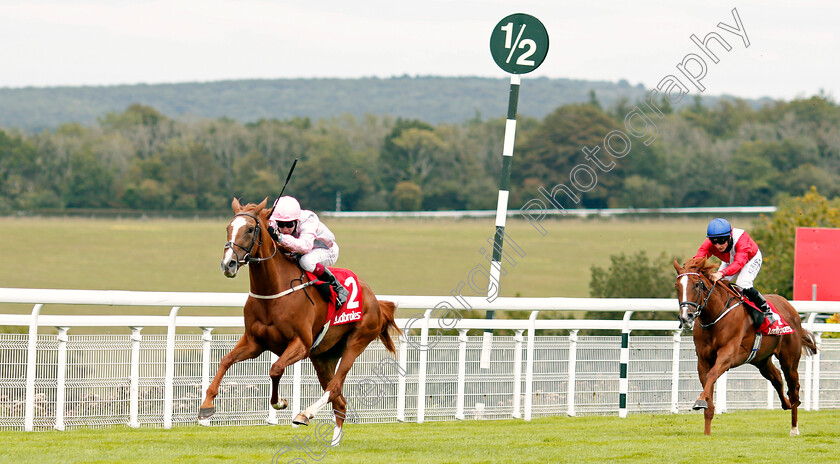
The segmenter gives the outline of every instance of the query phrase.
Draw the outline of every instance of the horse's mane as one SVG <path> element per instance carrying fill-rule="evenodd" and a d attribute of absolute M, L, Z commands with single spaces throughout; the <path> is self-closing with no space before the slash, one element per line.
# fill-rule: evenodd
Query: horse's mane
<path fill-rule="evenodd" d="M 685 263 L 684 263 L 683 267 L 686 272 L 696 272 L 701 274 L 708 278 L 712 278 L 711 277 L 717 267 L 714 263 L 709 263 L 706 258 L 691 258 Z"/>

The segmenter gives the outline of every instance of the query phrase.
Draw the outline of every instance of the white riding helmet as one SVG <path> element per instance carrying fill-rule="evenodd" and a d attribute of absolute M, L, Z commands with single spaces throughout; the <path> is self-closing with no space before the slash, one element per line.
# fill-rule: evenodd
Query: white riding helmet
<path fill-rule="evenodd" d="M 282 196 L 277 199 L 274 204 L 272 213 L 269 220 L 276 222 L 286 222 L 299 220 L 301 213 L 301 208 L 299 202 L 294 197 L 288 196 Z"/>

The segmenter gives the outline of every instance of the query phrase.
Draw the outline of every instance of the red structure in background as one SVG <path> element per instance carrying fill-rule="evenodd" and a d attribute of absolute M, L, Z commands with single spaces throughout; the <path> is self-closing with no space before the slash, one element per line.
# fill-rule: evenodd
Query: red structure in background
<path fill-rule="evenodd" d="M 813 284 L 817 286 L 816 299 L 822 301 L 840 301 L 840 229 L 832 228 L 797 228 L 796 232 L 793 295 L 794 300 L 813 300 Z"/>

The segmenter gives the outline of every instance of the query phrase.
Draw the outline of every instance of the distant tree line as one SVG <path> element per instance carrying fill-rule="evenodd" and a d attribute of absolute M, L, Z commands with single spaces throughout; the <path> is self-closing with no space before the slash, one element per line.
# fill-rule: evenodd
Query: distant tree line
<path fill-rule="evenodd" d="M 120 112 L 135 102 L 150 106 L 171 118 L 232 118 L 244 123 L 256 122 L 260 119 L 290 119 L 296 117 L 308 117 L 315 120 L 348 113 L 362 119 L 366 114 L 392 115 L 421 120 L 434 124 L 462 122 L 478 114 L 504 118 L 508 98 L 509 80 L 505 78 L 404 76 L 381 79 L 375 77 L 352 79 L 321 78 L 241 80 L 168 84 L 0 89 L 0 127 L 19 128 L 29 132 L 54 129 L 63 123 L 76 122 L 85 125 L 95 124 L 98 118 L 109 112 Z M 624 79 L 617 82 L 538 78 L 527 78 L 520 92 L 519 113 L 541 118 L 561 105 L 586 101 L 589 90 L 596 91 L 600 100 L 610 107 L 620 98 L 636 99 L 644 95 L 645 89 L 641 84 L 633 86 Z M 704 102 L 715 103 L 715 97 L 703 97 Z M 756 100 L 749 103 L 758 107 L 763 100 Z"/>
<path fill-rule="evenodd" d="M 339 194 L 341 210 L 412 210 L 493 209 L 496 204 L 505 122 L 503 118 L 485 120 L 478 116 L 459 124 L 432 124 L 421 120 L 369 115 L 360 118 L 350 115 L 314 120 L 308 118 L 266 119 L 244 124 L 230 118 L 173 120 L 152 107 L 136 104 L 119 113 L 107 113 L 93 125 L 70 124 L 32 134 L 12 129 L 0 130 L 0 213 L 31 210 L 81 208 L 123 208 L 165 211 L 226 211 L 233 195 L 253 202 L 276 197 L 294 158 L 300 160 L 287 192 L 300 198 L 305 207 L 317 210 L 335 210 Z M 757 109 L 740 100 L 721 100 L 711 108 L 696 102 L 675 110 L 663 101 L 656 105 L 659 115 L 648 105 L 623 99 L 604 109 L 593 92 L 588 103 L 562 105 L 542 119 L 522 117 L 517 122 L 510 205 L 514 209 L 573 178 L 579 165 L 594 162 L 583 148 L 601 146 L 601 162 L 615 164 L 595 171 L 598 179 L 582 176 L 578 183 L 588 180 L 587 191 L 578 190 L 577 201 L 562 195 L 565 208 L 716 206 L 770 205 L 783 195 L 800 196 L 812 186 L 831 199 L 840 191 L 840 106 L 825 96 L 774 102 Z M 632 139 L 632 150 L 626 156 L 610 158 L 604 154 L 605 137 L 615 130 L 629 131 L 626 120 L 635 110 L 637 130 L 643 115 L 655 125 Z"/>

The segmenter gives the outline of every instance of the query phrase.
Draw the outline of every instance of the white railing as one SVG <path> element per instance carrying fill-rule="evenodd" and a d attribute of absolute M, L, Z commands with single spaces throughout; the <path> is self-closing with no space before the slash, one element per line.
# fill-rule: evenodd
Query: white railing
<path fill-rule="evenodd" d="M 694 401 L 696 386 L 696 370 L 691 365 L 693 344 L 690 337 L 682 337 L 676 321 L 644 321 L 631 319 L 634 312 L 666 311 L 676 314 L 676 299 L 509 298 L 457 297 L 379 295 L 380 299 L 395 301 L 401 309 L 418 309 L 418 315 L 396 321 L 407 332 L 401 339 L 397 362 L 376 342 L 353 368 L 373 372 L 366 377 L 351 373 L 345 393 L 359 392 L 364 403 L 364 387 L 374 387 L 389 404 L 362 405 L 357 410 L 372 420 L 382 420 L 383 415 L 394 414 L 394 420 L 423 422 L 426 418 L 511 417 L 529 419 L 535 414 L 559 412 L 560 398 L 565 397 L 566 414 L 618 412 L 626 416 L 628 397 L 634 411 L 665 409 L 675 413 L 688 401 Z M 68 345 L 107 340 L 125 348 L 128 380 L 120 400 L 127 402 L 127 424 L 134 427 L 151 422 L 170 428 L 174 422 L 193 422 L 199 398 L 208 385 L 212 366 L 235 342 L 236 337 L 212 336 L 214 328 L 243 328 L 242 317 L 178 316 L 182 307 L 243 307 L 248 294 L 57 290 L 0 288 L 0 304 L 34 304 L 30 314 L 0 314 L 0 326 L 28 326 L 24 376 L 0 377 L 0 408 L 6 391 L 14 391 L 20 377 L 25 377 L 23 409 L 11 398 L 7 398 L 10 425 L 22 411 L 24 430 L 36 428 L 36 405 L 54 404 L 45 422 L 37 425 L 65 429 L 66 404 L 80 404 L 81 390 L 94 388 L 94 383 L 81 381 L 79 376 L 68 380 Z M 840 345 L 820 338 L 822 332 L 840 332 L 840 325 L 815 322 L 817 314 L 840 313 L 840 302 L 793 301 L 807 328 L 816 334 L 818 343 L 832 350 L 822 365 L 819 355 L 804 360 L 803 408 L 819 409 L 820 396 L 840 399 L 840 389 L 832 386 L 840 381 Z M 72 305 L 169 307 L 169 316 L 129 315 L 42 315 L 45 305 Z M 483 375 L 472 367 L 474 354 L 491 349 L 481 343 L 481 337 L 467 337 L 469 329 L 512 329 L 514 337 L 498 337 L 491 350 L 498 368 Z M 297 363 L 283 385 L 292 388 L 292 413 L 302 410 L 303 401 L 316 398 L 320 391 L 304 392 L 307 384 L 315 384 L 311 367 Z M 581 329 L 619 330 L 628 337 L 633 330 L 657 330 L 673 337 L 636 337 L 615 356 L 617 337 L 577 337 Z M 536 319 L 540 311 L 565 311 L 624 312 L 623 319 Z M 91 340 L 73 339 L 67 333 L 73 327 L 130 327 L 131 336 L 100 336 Z M 528 319 L 461 319 L 463 310 L 529 311 Z M 646 399 L 643 384 L 652 375 L 647 364 L 670 365 L 655 376 L 661 384 L 653 397 L 669 396 L 668 401 Z M 259 377 L 247 386 L 259 389 L 268 384 L 267 367 L 257 366 L 241 378 Z M 276 412 L 268 408 L 265 391 L 252 395 L 263 399 L 260 408 L 269 423 L 279 423 Z M 727 410 L 727 378 L 719 379 L 717 410 Z M 12 347 L 25 337 L 0 339 L 0 352 L 17 353 Z M 150 399 L 149 391 L 159 388 L 148 379 L 163 377 L 162 399 Z M 610 398 L 587 403 L 578 397 L 590 395 L 622 397 L 618 408 Z M 758 388 L 768 407 L 774 404 L 775 393 L 768 382 L 766 389 Z M 140 336 L 145 327 L 166 327 L 166 336 Z M 537 330 L 568 330 L 569 337 L 536 336 Z M 47 382 L 56 392 L 48 401 L 36 388 Z M 201 328 L 201 337 L 175 333 L 178 328 Z M 740 382 L 762 382 L 759 376 L 741 376 L 736 370 L 731 373 Z M 175 360 L 178 352 L 195 353 L 197 361 Z M 155 369 L 163 365 L 162 376 L 141 375 L 142 369 Z M 57 336 L 38 335 L 40 327 L 56 327 Z M 160 405 L 161 413 L 144 411 L 144 402 Z M 390 365 L 397 374 L 393 382 L 383 369 Z M 158 351 L 165 353 L 162 364 L 150 358 Z M 609 360 L 589 358 L 603 355 L 599 350 L 609 350 Z M 474 398 L 481 408 L 470 409 L 466 400 Z M 458 337 L 443 336 L 443 330 L 457 330 Z M 253 362 L 265 364 L 277 358 L 272 355 Z M 487 396 L 498 403 L 484 409 Z M 603 391 L 604 386 L 618 383 L 616 390 Z M 181 375 L 176 369 L 189 370 L 192 365 L 195 372 Z M 755 407 L 755 396 L 742 404 Z M 240 423 L 236 417 L 230 417 L 223 423 Z M 630 377 L 618 379 L 619 371 L 628 372 Z M 54 376 L 38 375 L 54 368 Z M 190 389 L 176 400 L 175 392 Z M 820 385 L 821 376 L 833 383 Z M 629 355 L 629 348 L 645 354 Z M 555 354 L 561 351 L 567 354 L 562 360 Z M 729 403 L 738 406 L 738 399 L 729 399 Z M 501 384 L 506 391 L 492 391 Z M 254 410 L 238 413 L 253 416 Z"/>
<path fill-rule="evenodd" d="M 614 208 L 592 209 L 582 208 L 562 209 L 540 209 L 540 215 L 581 217 L 586 218 L 591 216 L 600 217 L 630 216 L 639 215 L 718 215 L 723 216 L 736 214 L 755 215 L 775 212 L 778 208 L 774 206 L 749 206 L 745 207 L 691 207 L 669 208 Z M 318 214 L 328 217 L 365 218 L 481 218 L 493 217 L 497 214 L 496 210 L 456 210 L 454 211 L 323 211 Z M 507 217 L 523 216 L 527 219 L 532 216 L 534 210 L 527 209 L 521 210 L 512 209 L 507 211 Z"/>

